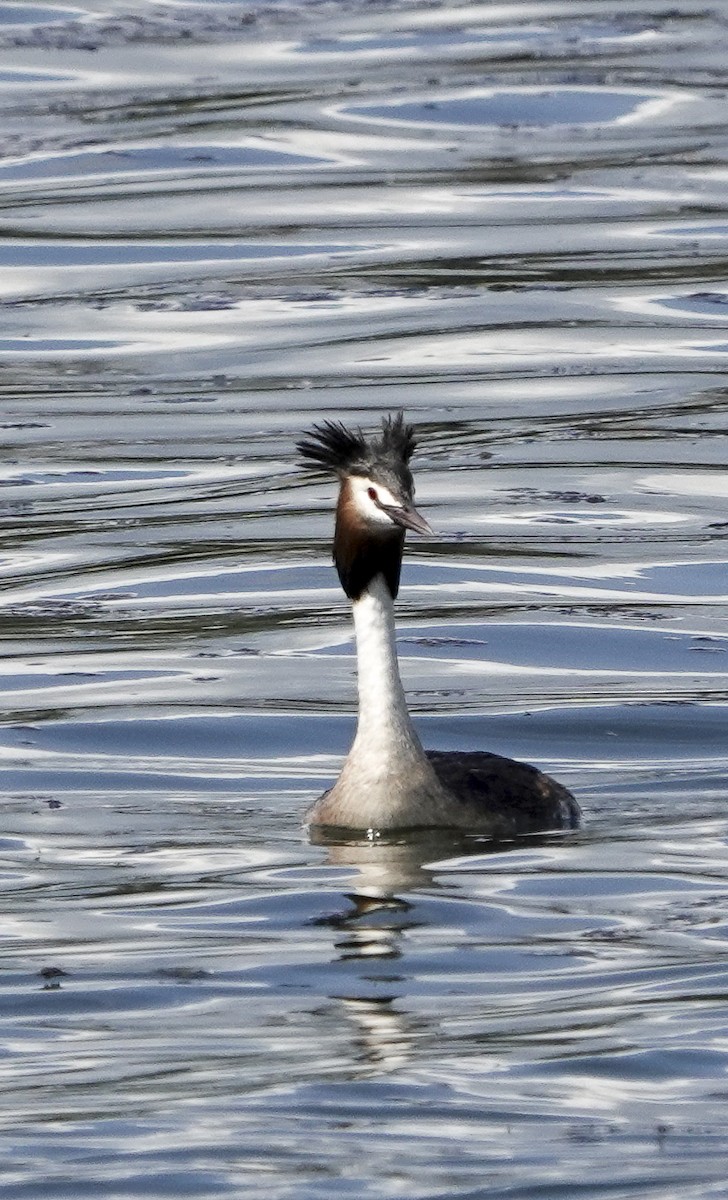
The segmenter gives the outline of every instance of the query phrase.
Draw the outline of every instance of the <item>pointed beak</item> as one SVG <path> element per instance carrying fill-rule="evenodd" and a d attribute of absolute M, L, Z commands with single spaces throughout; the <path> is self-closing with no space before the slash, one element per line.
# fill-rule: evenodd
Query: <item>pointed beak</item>
<path fill-rule="evenodd" d="M 433 530 L 427 521 L 413 506 L 381 506 L 397 525 L 421 534 L 432 534 Z"/>

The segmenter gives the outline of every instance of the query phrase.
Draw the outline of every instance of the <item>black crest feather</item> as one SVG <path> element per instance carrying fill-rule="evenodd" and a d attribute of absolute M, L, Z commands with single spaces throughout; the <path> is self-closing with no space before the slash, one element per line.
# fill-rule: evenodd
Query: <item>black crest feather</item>
<path fill-rule="evenodd" d="M 382 431 L 380 436 L 367 440 L 361 429 L 353 430 L 347 429 L 342 423 L 327 420 L 312 427 L 311 431 L 297 444 L 297 450 L 307 465 L 315 466 L 340 473 L 369 474 L 376 464 L 386 465 L 395 470 L 409 462 L 416 445 L 413 426 L 405 423 L 402 411 L 393 416 L 382 418 Z"/>
<path fill-rule="evenodd" d="M 350 471 L 364 465 L 367 458 L 367 444 L 361 430 L 355 431 L 348 430 L 342 423 L 328 420 L 313 426 L 306 437 L 298 442 L 296 448 L 306 464 L 334 471 Z"/>
<path fill-rule="evenodd" d="M 407 464 L 412 456 L 416 445 L 413 426 L 404 422 L 404 415 L 402 410 L 393 417 L 389 416 L 382 419 L 382 436 L 375 444 L 381 457 L 385 458 L 392 456 Z"/>

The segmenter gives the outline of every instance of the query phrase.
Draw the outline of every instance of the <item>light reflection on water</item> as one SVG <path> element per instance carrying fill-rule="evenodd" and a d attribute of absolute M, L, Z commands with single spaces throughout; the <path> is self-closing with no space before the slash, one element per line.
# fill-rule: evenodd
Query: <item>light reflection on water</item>
<path fill-rule="evenodd" d="M 539 127 L 616 124 L 642 119 L 648 112 L 659 111 L 680 99 L 679 94 L 641 93 L 615 89 L 593 90 L 574 88 L 551 89 L 542 91 L 511 88 L 503 91 L 471 92 L 463 96 L 440 96 L 416 102 L 397 100 L 388 106 L 366 105 L 348 105 L 341 112 L 369 120 L 423 124 L 434 126 L 482 126 Z"/>
<path fill-rule="evenodd" d="M 627 16 L 619 5 L 382 6 L 173 3 L 145 6 L 101 0 L 90 7 L 0 5 L 0 66 L 3 299 L 0 521 L 2 729 L 0 1058 L 3 1196 L 467 1196 L 704 1197 L 724 1195 L 728 904 L 726 886 L 726 561 L 724 263 L 724 7 L 642 5 Z M 402 672 L 427 746 L 488 747 L 544 765 L 578 794 L 586 828 L 501 846 L 444 835 L 310 844 L 300 826 L 307 804 L 334 776 L 355 717 L 351 628 L 329 561 L 333 486 L 299 471 L 292 443 L 312 421 L 340 416 L 368 426 L 402 404 L 418 426 L 417 497 L 438 535 L 410 544 L 399 605 Z"/>

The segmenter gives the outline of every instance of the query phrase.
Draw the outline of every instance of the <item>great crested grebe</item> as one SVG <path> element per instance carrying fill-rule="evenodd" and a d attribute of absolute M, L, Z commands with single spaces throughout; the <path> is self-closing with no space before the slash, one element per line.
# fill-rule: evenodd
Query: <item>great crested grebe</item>
<path fill-rule="evenodd" d="M 383 419 L 381 435 L 369 439 L 337 422 L 327 421 L 315 426 L 296 446 L 306 465 L 337 473 L 340 483 L 332 554 L 343 589 L 352 603 L 356 639 L 359 705 L 356 735 L 336 783 L 311 807 L 306 819 L 311 826 L 376 831 L 441 827 L 502 836 L 578 826 L 580 813 L 578 803 L 566 788 L 532 766 L 487 752 L 424 751 L 410 717 L 397 663 L 393 603 L 398 591 L 406 529 L 431 534 L 430 525 L 413 507 L 414 483 L 408 464 L 415 447 L 414 431 L 401 414 Z"/>

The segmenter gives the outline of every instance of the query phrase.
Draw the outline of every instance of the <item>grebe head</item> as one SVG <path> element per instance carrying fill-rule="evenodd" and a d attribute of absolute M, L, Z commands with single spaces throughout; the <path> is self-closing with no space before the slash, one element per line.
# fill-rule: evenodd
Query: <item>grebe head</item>
<path fill-rule="evenodd" d="M 296 447 L 307 464 L 337 473 L 341 483 L 337 507 L 334 558 L 343 588 L 352 600 L 357 600 L 376 574 L 383 574 L 393 598 L 397 595 L 405 529 L 431 534 L 430 526 L 413 506 L 414 483 L 408 464 L 415 447 L 414 432 L 401 413 L 383 418 L 381 436 L 367 439 L 361 430 L 353 431 L 338 422 L 326 421 L 316 426 Z"/>

